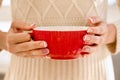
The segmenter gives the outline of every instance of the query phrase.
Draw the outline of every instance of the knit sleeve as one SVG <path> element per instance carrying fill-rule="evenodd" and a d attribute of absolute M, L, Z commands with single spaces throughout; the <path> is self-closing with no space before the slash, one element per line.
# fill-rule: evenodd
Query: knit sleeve
<path fill-rule="evenodd" d="M 114 43 L 107 45 L 109 50 L 110 50 L 111 53 L 116 54 L 117 53 L 120 52 L 120 20 L 115 21 L 114 24 L 116 26 L 116 41 Z M 120 0 L 116 0 L 119 10 L 120 10 Z M 120 11 L 119 11 L 120 12 Z"/>

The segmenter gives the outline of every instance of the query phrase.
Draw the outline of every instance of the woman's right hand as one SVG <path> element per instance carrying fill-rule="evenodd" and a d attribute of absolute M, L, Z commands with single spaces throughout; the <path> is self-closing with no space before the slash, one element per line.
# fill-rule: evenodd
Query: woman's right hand
<path fill-rule="evenodd" d="M 22 22 L 18 21 L 14 21 L 13 23 L 12 21 L 12 24 L 7 36 L 7 47 L 8 51 L 9 51 L 13 54 L 18 56 L 27 57 L 41 57 L 46 56 L 49 52 L 49 50 L 45 47 L 47 47 L 47 43 L 44 41 L 34 41 L 32 40 L 30 35 L 29 33 L 25 33 L 24 31 L 28 31 L 32 30 L 35 26 L 33 23 L 32 25 Z"/>

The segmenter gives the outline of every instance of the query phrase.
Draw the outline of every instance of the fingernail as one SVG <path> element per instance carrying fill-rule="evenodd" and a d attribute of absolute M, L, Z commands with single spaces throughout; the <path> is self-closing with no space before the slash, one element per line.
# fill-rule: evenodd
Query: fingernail
<path fill-rule="evenodd" d="M 84 46 L 83 51 L 88 52 L 90 51 L 90 48 L 89 47 L 85 47 Z"/>
<path fill-rule="evenodd" d="M 89 18 L 92 23 L 94 23 L 96 21 L 92 18 Z"/>
<path fill-rule="evenodd" d="M 30 25 L 33 29 L 34 28 L 36 27 L 36 24 L 34 23 Z"/>
<path fill-rule="evenodd" d="M 89 28 L 88 28 L 87 32 L 93 32 L 93 29 Z"/>
<path fill-rule="evenodd" d="M 47 49 L 43 49 L 42 52 L 48 54 L 49 52 L 49 50 Z"/>
<path fill-rule="evenodd" d="M 47 47 L 47 43 L 45 42 L 43 42 L 43 46 L 46 47 Z"/>
<path fill-rule="evenodd" d="M 84 41 L 90 41 L 90 37 L 86 36 L 84 37 Z"/>
<path fill-rule="evenodd" d="M 42 45 L 40 46 L 47 47 L 47 43 L 44 41 L 41 43 L 39 44 Z"/>

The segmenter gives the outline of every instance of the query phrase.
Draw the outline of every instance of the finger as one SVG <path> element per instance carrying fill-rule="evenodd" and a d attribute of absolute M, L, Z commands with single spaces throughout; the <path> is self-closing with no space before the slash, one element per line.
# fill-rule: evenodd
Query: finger
<path fill-rule="evenodd" d="M 28 42 L 17 44 L 15 45 L 10 48 L 11 52 L 15 52 L 14 53 L 26 51 L 37 49 L 46 48 L 47 47 L 47 43 L 44 41 L 30 41 L 32 42 Z"/>
<path fill-rule="evenodd" d="M 85 41 L 85 45 L 95 45 L 93 43 Z"/>
<path fill-rule="evenodd" d="M 94 16 L 89 18 L 88 19 L 88 23 L 92 25 L 95 25 L 103 22 L 101 18 L 99 17 Z"/>
<path fill-rule="evenodd" d="M 21 30 L 30 30 L 36 27 L 35 24 L 28 24 L 24 22 L 18 21 L 14 21 L 11 26 L 12 26 L 12 28 L 20 29 Z"/>
<path fill-rule="evenodd" d="M 48 58 L 47 55 L 42 55 L 38 56 L 28 55 L 30 56 L 25 55 L 27 56 L 22 56 L 20 57 L 31 58 Z"/>
<path fill-rule="evenodd" d="M 91 27 L 90 26 L 87 30 L 87 33 L 94 34 L 102 35 L 103 34 L 107 31 L 106 30 L 104 26 L 103 24 L 103 26 Z"/>
<path fill-rule="evenodd" d="M 86 52 L 91 53 L 96 52 L 97 48 L 96 50 L 97 46 L 84 46 L 82 50 L 82 52 Z"/>
<path fill-rule="evenodd" d="M 38 49 L 29 51 L 21 52 L 20 52 L 16 54 L 17 56 L 28 57 L 34 58 L 34 57 L 38 58 L 36 57 L 44 57 L 48 55 L 49 51 L 46 47 L 45 49 Z"/>
<path fill-rule="evenodd" d="M 88 58 L 90 54 L 85 54 L 84 53 L 83 58 Z"/>
<path fill-rule="evenodd" d="M 85 35 L 84 38 L 85 43 L 94 44 L 102 44 L 102 37 L 100 36 L 89 35 Z"/>
<path fill-rule="evenodd" d="M 8 40 L 9 45 L 10 44 L 14 44 L 24 42 L 30 41 L 31 40 L 31 36 L 27 33 L 16 33 L 14 34 L 9 34 L 11 35 L 8 34 L 7 38 Z"/>

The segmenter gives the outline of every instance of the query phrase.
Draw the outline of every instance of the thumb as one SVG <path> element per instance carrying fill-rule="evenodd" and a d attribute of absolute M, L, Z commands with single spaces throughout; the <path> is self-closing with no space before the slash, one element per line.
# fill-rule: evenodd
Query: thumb
<path fill-rule="evenodd" d="M 16 30 L 21 30 L 22 31 L 27 30 L 25 31 L 30 30 L 31 30 L 36 27 L 36 24 L 29 24 L 24 22 L 18 21 L 14 21 L 13 23 L 12 21 L 11 27 Z"/>

